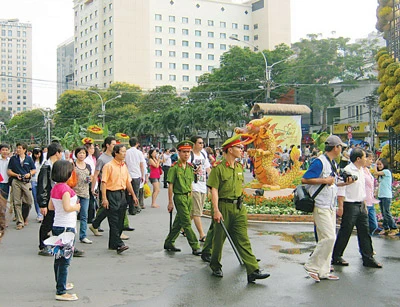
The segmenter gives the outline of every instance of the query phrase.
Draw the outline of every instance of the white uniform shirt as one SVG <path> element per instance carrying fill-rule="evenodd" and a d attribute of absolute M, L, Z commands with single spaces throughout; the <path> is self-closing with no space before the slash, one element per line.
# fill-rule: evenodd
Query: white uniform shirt
<path fill-rule="evenodd" d="M 142 175 L 140 167 L 140 162 L 145 163 L 145 159 L 143 153 L 140 151 L 135 147 L 131 147 L 131 148 L 127 150 L 126 155 L 125 162 L 128 168 L 129 173 L 132 179 L 133 178 L 142 178 Z"/>

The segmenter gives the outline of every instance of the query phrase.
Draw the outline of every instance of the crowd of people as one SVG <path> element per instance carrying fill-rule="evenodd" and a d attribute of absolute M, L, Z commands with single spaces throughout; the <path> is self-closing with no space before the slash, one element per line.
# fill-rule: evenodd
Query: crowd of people
<path fill-rule="evenodd" d="M 195 136 L 178 144 L 176 148 L 162 149 L 142 147 L 137 138 L 133 137 L 129 140 L 129 146 L 118 144 L 114 137 L 110 136 L 104 139 L 101 150 L 97 145 L 88 143 L 69 152 L 54 140 L 47 148 L 34 148 L 29 152 L 26 144 L 18 143 L 15 152 L 11 152 L 9 144 L 0 144 L 0 236 L 3 236 L 6 225 L 6 204 L 8 198 L 17 230 L 21 231 L 27 226 L 30 209 L 35 206 L 36 220 L 41 223 L 39 233 L 39 256 L 55 256 L 56 300 L 77 301 L 77 295 L 68 293 L 74 286 L 66 281 L 72 255 L 76 257 L 83 256 L 84 252 L 74 247 L 74 240 L 62 240 L 63 246 L 52 246 L 50 234 L 66 237 L 68 233 L 77 233 L 76 223 L 79 218 L 79 241 L 84 244 L 94 244 L 87 236 L 88 228 L 96 236 L 102 236 L 104 231 L 100 224 L 107 218 L 109 226 L 108 248 L 121 254 L 130 248 L 123 242 L 130 237 L 123 231 L 132 231 L 127 215 L 136 215 L 146 208 L 144 201 L 144 188 L 149 182 L 153 187 L 150 208 L 159 208 L 158 197 L 161 187 L 168 189 L 168 212 L 177 212 L 164 243 L 164 249 L 168 252 L 181 252 L 175 242 L 180 233 L 186 237 L 194 255 L 209 263 L 214 276 L 223 277 L 221 261 L 222 247 L 226 238 L 229 234 L 246 268 L 248 283 L 270 276 L 259 269 L 257 260 L 253 254 L 247 232 L 247 212 L 243 202 L 244 173 L 246 169 L 252 170 L 252 160 L 247 154 L 239 136 L 229 138 L 219 149 L 206 148 L 202 136 Z M 318 283 L 321 279 L 338 280 L 338 276 L 332 274 L 333 265 L 350 265 L 342 258 L 353 228 L 357 227 L 360 252 L 364 266 L 378 268 L 383 266 L 375 260 L 371 235 L 377 233 L 392 236 L 398 234 L 397 226 L 390 213 L 392 175 L 385 159 L 376 159 L 371 151 L 357 147 L 348 149 L 338 136 L 329 136 L 325 144 L 325 153 L 321 153 L 307 145 L 303 150 L 299 147 L 306 171 L 302 179 L 311 196 L 316 193 L 314 215 L 317 246 L 304 267 L 308 275 Z M 203 230 L 201 218 L 207 196 L 211 199 L 213 221 L 208 231 Z M 292 147 L 279 153 L 277 167 L 285 173 L 292 165 L 290 154 Z M 374 206 L 378 202 L 383 216 L 383 229 L 379 229 Z M 342 218 L 340 229 L 336 236 L 336 215 Z M 341 156 L 339 165 L 334 161 Z M 373 164 L 375 168 L 371 175 L 370 169 Z M 193 232 L 192 219 L 197 232 Z M 341 174 L 340 169 L 344 170 L 347 176 Z"/>

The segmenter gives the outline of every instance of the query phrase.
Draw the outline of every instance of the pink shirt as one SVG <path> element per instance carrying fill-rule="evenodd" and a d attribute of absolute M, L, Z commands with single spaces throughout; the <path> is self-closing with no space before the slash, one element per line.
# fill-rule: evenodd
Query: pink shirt
<path fill-rule="evenodd" d="M 366 190 L 366 197 L 365 201 L 367 206 L 373 206 L 373 204 L 379 203 L 379 200 L 375 199 L 374 194 L 374 178 L 370 172 L 368 168 L 364 167 L 365 180 Z"/>

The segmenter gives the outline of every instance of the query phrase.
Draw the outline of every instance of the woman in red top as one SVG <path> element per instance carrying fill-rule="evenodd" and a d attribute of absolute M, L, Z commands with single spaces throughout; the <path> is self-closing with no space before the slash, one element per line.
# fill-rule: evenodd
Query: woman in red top
<path fill-rule="evenodd" d="M 156 149 L 151 149 L 149 152 L 149 158 L 150 174 L 149 179 L 152 185 L 153 185 L 152 202 L 151 207 L 154 208 L 159 208 L 159 205 L 156 204 L 156 200 L 158 195 L 160 191 L 160 174 L 161 176 L 160 167 L 160 162 L 157 156 L 157 154 Z"/>

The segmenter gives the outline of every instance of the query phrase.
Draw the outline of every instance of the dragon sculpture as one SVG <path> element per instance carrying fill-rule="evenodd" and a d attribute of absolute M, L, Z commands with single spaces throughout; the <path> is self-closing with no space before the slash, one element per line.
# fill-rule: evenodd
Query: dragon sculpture
<path fill-rule="evenodd" d="M 277 153 L 282 151 L 279 145 L 284 141 L 280 138 L 283 133 L 275 133 L 274 131 L 277 124 L 270 125 L 272 118 L 262 117 L 264 118 L 251 120 L 244 128 L 235 128 L 235 133 L 241 135 L 243 144 L 246 145 L 253 143 L 255 149 L 248 149 L 248 155 L 254 159 L 255 176 L 259 183 L 253 183 L 251 188 L 259 188 L 263 187 L 275 190 L 292 187 L 292 183 L 299 175 L 301 163 L 299 160 L 300 154 L 299 150 L 295 146 L 291 151 L 290 157 L 294 162 L 290 170 L 283 174 L 282 175 L 276 167 L 277 165 L 273 160 L 278 157 Z"/>

